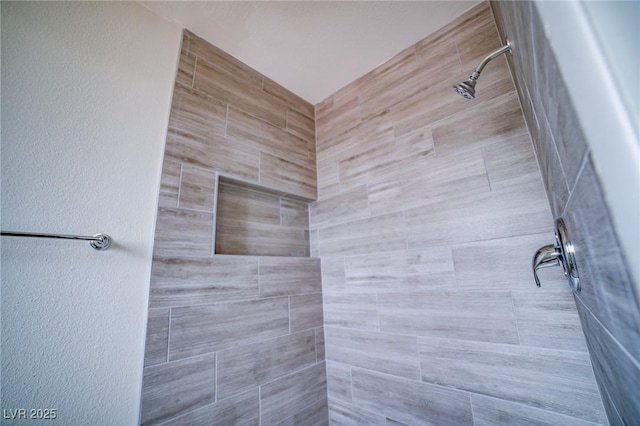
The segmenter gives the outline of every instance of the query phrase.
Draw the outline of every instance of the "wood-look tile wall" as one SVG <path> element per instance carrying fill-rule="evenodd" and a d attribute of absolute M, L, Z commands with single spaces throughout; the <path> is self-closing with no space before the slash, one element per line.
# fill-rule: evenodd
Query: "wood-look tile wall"
<path fill-rule="evenodd" d="M 519 53 L 510 59 L 510 65 L 523 106 L 524 114 L 531 132 L 538 161 L 541 166 L 543 179 L 554 216 L 563 216 L 576 251 L 582 289 L 575 297 L 598 382 L 609 419 L 611 424 L 637 424 L 640 418 L 640 312 L 632 281 L 616 235 L 586 141 L 550 44 L 546 37 L 535 6 L 532 2 L 494 2 L 493 7 L 501 34 L 508 34 Z"/>
<path fill-rule="evenodd" d="M 318 201 L 311 206 L 311 253 L 321 256 L 330 422 L 337 424 L 595 424 L 607 423 L 571 292 L 560 269 L 541 270 L 544 288 L 535 288 L 530 265 L 534 250 L 553 241 L 553 220 L 523 115 L 504 56 L 488 65 L 478 83 L 476 100 L 470 102 L 455 94 L 451 85 L 465 79 L 482 58 L 501 44 L 489 3 L 482 3 L 429 37 L 408 48 L 316 106 Z"/>
<path fill-rule="evenodd" d="M 318 424 L 328 423 L 322 306 L 320 261 L 308 257 L 308 200 L 316 198 L 314 107 L 188 31 L 185 31 L 174 93 L 161 182 L 151 281 L 141 416 L 141 424 L 227 425 Z M 272 255 L 289 257 L 219 255 L 223 253 Z M 263 186 L 269 191 L 256 191 Z"/>

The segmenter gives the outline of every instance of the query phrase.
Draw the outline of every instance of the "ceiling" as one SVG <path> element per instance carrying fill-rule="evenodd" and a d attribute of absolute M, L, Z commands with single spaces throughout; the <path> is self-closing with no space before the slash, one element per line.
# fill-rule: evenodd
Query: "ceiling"
<path fill-rule="evenodd" d="M 174 1 L 165 2 L 141 1 L 142 5 L 168 20 L 186 28 L 237 58 L 311 103 L 316 104 L 357 78 L 381 64 L 402 50 L 447 24 L 480 1 L 448 1 Z"/>

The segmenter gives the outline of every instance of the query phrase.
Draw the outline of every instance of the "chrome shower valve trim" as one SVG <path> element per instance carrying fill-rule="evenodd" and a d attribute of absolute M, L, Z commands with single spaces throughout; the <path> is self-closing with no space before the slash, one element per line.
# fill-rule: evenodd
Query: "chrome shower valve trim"
<path fill-rule="evenodd" d="M 540 248 L 533 256 L 532 263 L 534 277 L 537 287 L 541 286 L 537 273 L 538 269 L 553 266 L 562 265 L 564 270 L 565 275 L 572 290 L 576 292 L 580 292 L 581 286 L 575 259 L 575 248 L 568 238 L 566 228 L 563 219 L 560 218 L 555 221 L 556 229 L 555 238 L 556 240 L 554 245 L 548 245 Z"/>

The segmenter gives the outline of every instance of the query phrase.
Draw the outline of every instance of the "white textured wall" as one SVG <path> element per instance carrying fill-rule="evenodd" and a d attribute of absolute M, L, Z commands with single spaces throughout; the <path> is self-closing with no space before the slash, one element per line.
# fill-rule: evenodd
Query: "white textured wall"
<path fill-rule="evenodd" d="M 155 214 L 162 156 L 180 40 L 180 29 L 135 3 L 30 3 L 2 1 L 2 58 L 1 229 L 82 234 L 105 232 L 114 237 L 115 245 L 107 252 L 96 252 L 85 243 L 1 237 L 2 312 L 2 409 L 56 408 L 58 425 L 136 424 L 138 419 L 145 327 Z"/>

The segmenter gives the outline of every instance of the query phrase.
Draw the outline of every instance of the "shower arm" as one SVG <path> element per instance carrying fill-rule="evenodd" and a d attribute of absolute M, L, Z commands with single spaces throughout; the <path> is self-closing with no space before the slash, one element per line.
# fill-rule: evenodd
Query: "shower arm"
<path fill-rule="evenodd" d="M 511 52 L 511 44 L 507 39 L 506 45 L 491 53 L 484 58 L 475 69 L 472 78 L 477 79 L 480 74 L 484 68 L 490 61 L 503 54 L 507 52 Z"/>

